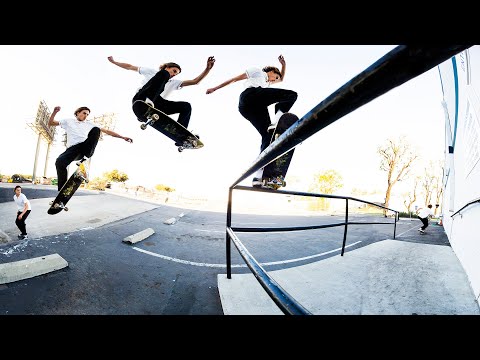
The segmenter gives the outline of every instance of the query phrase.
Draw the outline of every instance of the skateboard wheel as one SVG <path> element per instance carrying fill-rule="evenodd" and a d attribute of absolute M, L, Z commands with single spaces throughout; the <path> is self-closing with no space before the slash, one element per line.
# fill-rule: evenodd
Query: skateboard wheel
<path fill-rule="evenodd" d="M 160 118 L 158 114 L 153 114 L 152 117 L 152 119 L 156 121 L 160 119 L 158 118 Z"/>
<path fill-rule="evenodd" d="M 144 130 L 147 128 L 147 124 L 141 124 L 140 127 L 143 131 Z"/>
<path fill-rule="evenodd" d="M 185 147 L 181 146 L 179 148 L 178 146 L 178 151 L 181 152 L 185 149 L 183 148 Z"/>

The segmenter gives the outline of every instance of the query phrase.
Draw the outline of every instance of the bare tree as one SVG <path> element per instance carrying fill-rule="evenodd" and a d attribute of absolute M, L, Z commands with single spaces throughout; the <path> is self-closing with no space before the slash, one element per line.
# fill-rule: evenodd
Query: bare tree
<path fill-rule="evenodd" d="M 383 146 L 379 146 L 377 150 L 381 157 L 380 169 L 387 172 L 387 187 L 385 195 L 385 207 L 388 207 L 393 186 L 400 180 L 406 179 L 410 172 L 412 164 L 419 155 L 414 154 L 408 142 L 406 141 L 405 136 L 401 136 L 396 140 L 388 139 Z M 386 212 L 384 209 L 384 214 L 386 217 Z"/>
<path fill-rule="evenodd" d="M 435 199 L 435 205 L 434 215 L 437 215 L 437 211 L 440 204 L 443 193 L 443 186 L 442 182 L 443 176 L 443 167 L 441 161 L 433 162 L 435 161 L 430 161 L 428 167 L 425 168 L 424 173 L 424 177 L 422 183 L 425 199 L 425 205 L 432 204 L 432 197 L 435 196 L 434 201 Z"/>
<path fill-rule="evenodd" d="M 415 202 L 417 199 L 417 191 L 418 185 L 420 181 L 420 177 L 416 176 L 418 177 L 415 177 L 413 185 L 413 189 L 411 193 L 407 193 L 406 196 L 406 198 L 404 200 L 404 204 L 409 214 L 411 213 L 411 207 Z"/>

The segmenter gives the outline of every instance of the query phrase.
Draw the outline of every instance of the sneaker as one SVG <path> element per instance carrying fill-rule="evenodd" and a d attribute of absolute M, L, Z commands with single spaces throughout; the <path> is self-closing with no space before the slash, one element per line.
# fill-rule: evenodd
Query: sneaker
<path fill-rule="evenodd" d="M 88 167 L 85 162 L 81 162 L 78 169 L 78 174 L 85 178 L 88 183 L 89 175 Z"/>
<path fill-rule="evenodd" d="M 145 103 L 146 103 L 152 107 L 154 107 L 154 104 L 152 100 L 151 101 L 148 97 L 145 99 Z"/>
<path fill-rule="evenodd" d="M 427 233 L 423 230 L 420 230 L 421 235 L 422 234 L 423 234 Z"/>
<path fill-rule="evenodd" d="M 17 235 L 18 240 L 19 239 L 22 239 L 23 238 L 23 234 L 21 234 Z"/>
<path fill-rule="evenodd" d="M 20 239 L 23 240 L 28 239 L 28 235 L 26 233 L 25 235 L 21 235 Z"/>
<path fill-rule="evenodd" d="M 83 158 L 77 161 L 76 164 L 77 166 L 81 166 L 79 165 L 87 161 L 88 159 L 88 157 L 84 156 L 83 157 Z"/>
<path fill-rule="evenodd" d="M 261 187 L 263 186 L 263 182 L 262 179 L 257 178 L 253 178 L 252 183 L 252 187 Z"/>
<path fill-rule="evenodd" d="M 420 231 L 420 232 L 424 230 L 420 228 L 417 230 Z"/>

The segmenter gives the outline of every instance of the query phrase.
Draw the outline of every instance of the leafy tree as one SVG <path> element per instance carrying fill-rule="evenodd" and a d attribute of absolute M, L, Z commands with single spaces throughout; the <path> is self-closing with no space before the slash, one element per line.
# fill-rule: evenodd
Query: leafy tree
<path fill-rule="evenodd" d="M 336 191 L 343 187 L 343 177 L 336 171 L 331 169 L 322 173 L 318 173 L 314 175 L 314 181 L 309 188 L 309 192 L 319 193 L 324 194 L 332 194 Z M 323 210 L 328 209 L 330 204 L 330 199 L 326 198 L 315 198 L 315 204 L 311 206 L 316 210 L 322 209 Z"/>
<path fill-rule="evenodd" d="M 174 192 L 175 190 L 175 189 L 165 185 L 161 184 L 157 184 L 155 187 L 155 189 L 159 191 Z"/>
<path fill-rule="evenodd" d="M 388 207 L 393 186 L 399 181 L 407 178 L 411 169 L 412 163 L 419 157 L 412 150 L 410 144 L 406 141 L 405 136 L 400 136 L 397 140 L 388 139 L 383 146 L 379 146 L 377 150 L 381 157 L 380 169 L 387 172 L 387 187 L 385 195 L 385 202 L 384 206 Z M 384 214 L 386 217 L 386 210 L 384 210 Z"/>
<path fill-rule="evenodd" d="M 128 175 L 115 169 L 110 172 L 105 172 L 103 175 L 103 176 L 107 181 L 114 182 L 125 182 L 129 179 Z"/>

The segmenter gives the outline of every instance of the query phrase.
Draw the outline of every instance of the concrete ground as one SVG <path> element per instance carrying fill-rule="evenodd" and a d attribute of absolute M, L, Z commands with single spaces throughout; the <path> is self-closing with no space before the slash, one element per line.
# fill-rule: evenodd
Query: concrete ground
<path fill-rule="evenodd" d="M 272 256 L 284 259 L 295 256 L 299 259 L 314 258 L 296 262 L 284 261 L 284 265 L 265 266 L 274 280 L 314 315 L 360 314 L 399 315 L 425 314 L 452 315 L 480 315 L 478 304 L 465 273 L 450 245 L 442 226 L 431 224 L 426 235 L 421 235 L 415 230 L 420 226 L 416 220 L 403 219 L 399 223 L 395 240 L 367 227 L 349 230 L 349 239 L 360 244 L 348 248 L 343 257 L 335 250 L 308 257 L 312 240 L 303 240 L 304 234 L 281 244 L 264 236 L 257 249 L 268 262 Z M 186 296 L 193 289 L 194 283 L 166 290 L 174 294 L 167 306 L 160 301 L 153 313 L 182 313 L 183 305 L 187 311 L 201 313 L 201 306 L 185 303 L 202 297 L 202 306 L 220 301 L 224 315 L 282 314 L 260 285 L 234 252 L 235 265 L 231 279 L 226 278 L 224 264 L 224 216 L 219 213 L 210 213 L 205 208 L 194 211 L 175 226 L 164 225 L 163 230 L 156 219 L 168 220 L 174 212 L 167 205 L 95 191 L 79 190 L 69 204 L 70 210 L 56 215 L 47 215 L 48 202 L 57 194 L 55 188 L 30 185 L 29 194 L 33 210 L 27 222 L 29 237 L 44 241 L 54 249 L 61 249 L 68 262 L 74 265 L 70 271 L 46 278 L 53 282 L 68 276 L 74 277 L 80 274 L 80 265 L 91 257 L 99 257 L 94 269 L 88 262 L 82 280 L 74 285 L 80 289 L 94 271 L 100 272 L 105 267 L 126 264 L 156 266 L 155 257 L 147 259 L 132 257 L 130 248 L 119 244 L 118 239 L 100 242 L 93 238 L 75 239 L 92 233 L 99 237 L 111 227 L 117 229 L 110 236 L 123 237 L 153 226 L 157 233 L 139 247 L 166 246 L 172 241 L 171 249 L 176 251 L 176 257 L 198 257 L 196 265 L 204 265 L 205 274 L 196 270 L 188 276 L 191 269 L 181 265 L 169 265 L 174 256 L 162 256 L 162 270 L 138 275 L 144 282 L 154 275 L 166 284 L 165 274 L 172 278 L 180 273 L 198 283 L 207 276 L 217 276 L 218 291 L 207 284 L 204 295 Z M 28 254 L 6 251 L 21 245 L 16 238 L 18 231 L 14 223 L 15 206 L 13 200 L 12 184 L 0 184 L 0 198 L 6 198 L 0 205 L 0 239 L 6 262 L 37 255 L 42 241 L 35 241 Z M 0 287 L 4 300 L 15 305 L 15 295 L 25 290 L 17 284 Z M 90 279 L 100 288 L 110 289 L 109 281 L 122 281 L 122 277 Z M 87 303 L 85 313 L 111 313 L 93 303 Z M 211 234 L 207 237 L 187 233 L 203 226 Z M 61 244 L 51 236 L 69 233 L 73 239 L 70 245 L 67 237 Z M 35 281 L 36 287 L 27 287 L 28 291 L 45 291 L 43 281 Z M 124 308 L 122 313 L 147 313 L 146 310 Z M 152 210 L 158 213 L 153 222 L 143 216 Z M 79 248 L 87 240 L 92 247 L 88 258 L 86 249 Z M 72 307 L 62 313 L 76 313 L 80 305 L 73 303 Z M 244 221 L 262 221 L 258 215 L 252 215 Z M 121 285 L 125 293 L 132 293 L 127 283 Z M 283 221 L 272 215 L 266 222 Z M 153 300 L 145 299 L 144 307 L 148 309 Z M 115 254 L 119 260 L 112 259 L 114 246 L 119 249 Z M 91 296 L 80 297 L 76 298 L 91 302 Z M 189 246 L 182 246 L 184 240 L 187 245 L 189 238 L 194 242 Z M 111 301 L 107 290 L 104 301 Z M 45 304 L 54 298 L 42 298 Z M 217 313 L 213 308 L 208 308 L 208 313 Z M 305 217 L 293 221 L 309 220 Z M 141 296 L 156 295 L 150 292 Z M 175 264 L 187 264 L 178 260 Z M 137 275 L 130 271 L 129 276 Z"/>
<path fill-rule="evenodd" d="M 417 243 L 393 240 L 384 240 L 345 253 L 343 257 L 339 255 L 301 266 L 269 272 L 270 276 L 285 290 L 314 315 L 479 315 L 479 309 L 468 280 L 462 267 L 451 247 L 447 246 Z M 267 315 L 279 315 L 283 314 L 252 274 L 234 274 L 228 280 L 225 273 L 218 275 L 220 297 L 225 315 L 244 315 L 248 314 Z"/>

